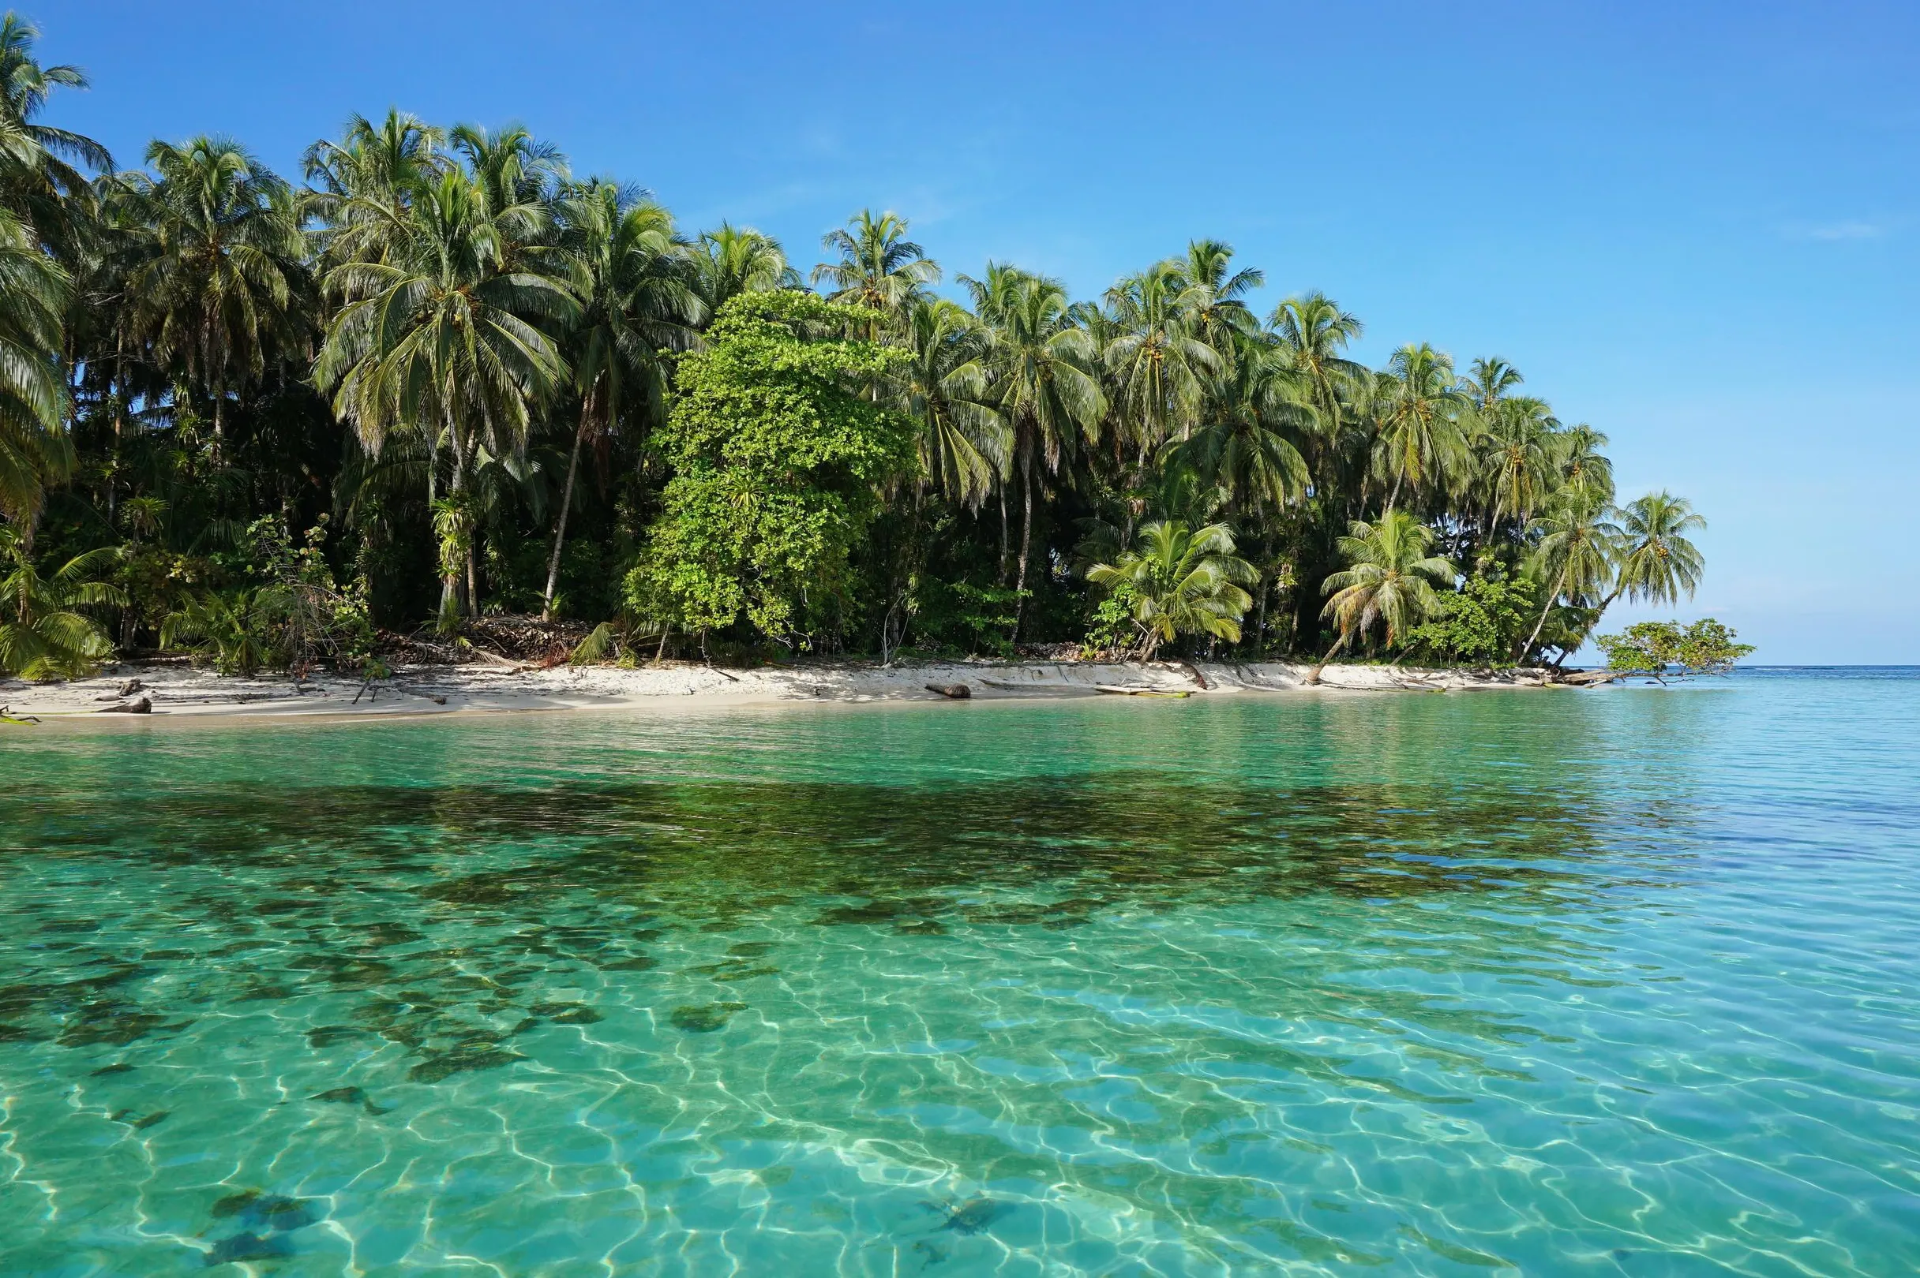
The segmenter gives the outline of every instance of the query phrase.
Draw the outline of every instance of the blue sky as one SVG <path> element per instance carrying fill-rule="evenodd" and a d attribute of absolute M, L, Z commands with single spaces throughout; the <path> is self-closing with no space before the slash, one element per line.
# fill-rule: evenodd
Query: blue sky
<path fill-rule="evenodd" d="M 1813 4 L 893 5 L 868 11 L 756 5 L 220 4 L 24 0 L 48 59 L 82 64 L 95 87 L 57 103 L 54 120 L 97 136 L 130 165 L 150 138 L 228 131 L 291 176 L 307 143 L 393 104 L 440 121 L 522 122 L 566 149 L 577 173 L 607 173 L 648 186 L 693 230 L 726 218 L 778 235 L 801 266 L 815 261 L 819 235 L 862 205 L 898 209 L 951 276 L 999 258 L 1057 275 L 1083 296 L 1202 235 L 1224 238 L 1269 276 L 1261 310 L 1291 292 L 1321 287 L 1368 323 L 1360 355 L 1378 364 L 1399 342 L 1427 339 L 1459 359 L 1503 355 L 1567 418 L 1608 432 L 1624 499 L 1659 486 L 1690 496 L 1709 519 L 1707 583 L 1682 615 L 1717 614 L 1773 662 L 1920 662 L 1920 542 L 1899 532 L 1920 480 L 1920 73 L 1920 4 Z"/>

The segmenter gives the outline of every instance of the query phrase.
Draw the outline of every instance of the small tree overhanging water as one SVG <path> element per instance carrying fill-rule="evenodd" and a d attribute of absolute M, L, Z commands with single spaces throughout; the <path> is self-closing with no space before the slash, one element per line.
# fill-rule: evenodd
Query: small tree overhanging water
<path fill-rule="evenodd" d="M 1705 675 L 1722 676 L 1729 674 L 1738 660 L 1756 650 L 1752 645 L 1738 643 L 1735 630 L 1710 617 L 1683 626 L 1675 621 L 1650 621 L 1633 624 L 1622 634 L 1600 636 L 1594 641 L 1607 658 L 1607 670 L 1622 675 L 1644 675 L 1661 683 Z"/>

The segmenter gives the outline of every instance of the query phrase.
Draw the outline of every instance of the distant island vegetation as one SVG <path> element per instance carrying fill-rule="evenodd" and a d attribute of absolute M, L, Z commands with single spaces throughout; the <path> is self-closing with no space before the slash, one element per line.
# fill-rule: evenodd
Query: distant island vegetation
<path fill-rule="evenodd" d="M 348 121 L 337 139 L 314 142 L 295 183 L 225 136 L 152 142 L 138 168 L 122 169 L 100 144 L 54 124 L 60 94 L 86 87 L 80 70 L 37 61 L 35 28 L 9 13 L 0 39 L 0 669 L 38 679 L 82 675 L 118 653 L 191 650 L 225 670 L 375 664 L 383 630 L 458 634 L 498 613 L 570 623 L 579 660 L 1029 653 L 1041 645 L 1132 657 L 1293 655 L 1491 666 L 1565 662 L 1618 598 L 1672 605 L 1700 582 L 1699 514 L 1667 491 L 1617 500 L 1603 432 L 1563 420 L 1510 363 L 1490 355 L 1460 365 L 1429 343 L 1407 343 L 1375 370 L 1348 355 L 1362 322 L 1319 291 L 1291 295 L 1263 317 L 1246 300 L 1266 277 L 1208 238 L 1078 301 L 1055 279 L 1006 261 L 948 277 L 896 213 L 857 212 L 805 273 L 777 240 L 743 225 L 688 229 L 636 185 L 573 174 L 560 149 L 520 128 L 439 127 L 398 111 Z M 1643 666 L 1660 645 L 1620 643 Z"/>

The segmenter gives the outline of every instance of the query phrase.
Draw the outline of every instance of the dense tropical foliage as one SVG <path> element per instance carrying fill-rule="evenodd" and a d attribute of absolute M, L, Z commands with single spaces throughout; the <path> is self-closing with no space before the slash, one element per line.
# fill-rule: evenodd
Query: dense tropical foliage
<path fill-rule="evenodd" d="M 1374 370 L 1350 354 L 1363 324 L 1318 291 L 1288 296 L 1262 318 L 1249 299 L 1267 280 L 1204 238 L 1082 300 L 1045 274 L 1000 261 L 949 278 L 897 213 L 862 211 L 824 237 L 822 259 L 805 274 L 771 236 L 729 224 L 693 233 L 637 187 L 572 174 L 561 151 L 521 129 L 444 128 L 394 110 L 313 145 L 295 182 L 221 136 L 154 142 L 131 170 L 48 117 L 85 76 L 38 60 L 35 29 L 11 15 L 0 28 L 0 528 L 8 580 L 0 664 L 17 673 L 71 673 L 117 648 L 190 647 L 229 669 L 364 658 L 383 629 L 456 631 L 491 613 L 543 613 L 599 627 L 590 652 L 866 653 L 1011 651 L 1015 645 L 1070 644 L 1135 653 L 1389 654 L 1487 665 L 1565 659 L 1615 599 L 1672 603 L 1700 582 L 1699 515 L 1665 492 L 1617 505 L 1602 433 L 1563 422 L 1508 363 L 1406 343 Z"/>

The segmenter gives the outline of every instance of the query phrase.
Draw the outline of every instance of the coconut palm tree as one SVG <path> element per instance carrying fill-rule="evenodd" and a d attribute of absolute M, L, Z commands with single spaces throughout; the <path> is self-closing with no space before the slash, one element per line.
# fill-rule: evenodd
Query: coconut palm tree
<path fill-rule="evenodd" d="M 1234 249 L 1222 241 L 1207 239 L 1190 241 L 1184 261 L 1179 262 L 1181 286 L 1180 308 L 1192 316 L 1200 338 L 1222 351 L 1235 335 L 1253 331 L 1259 324 L 1245 303 L 1245 294 L 1265 284 L 1265 273 L 1256 268 L 1230 269 Z"/>
<path fill-rule="evenodd" d="M 737 228 L 724 221 L 716 230 L 702 233 L 697 243 L 695 254 L 699 292 L 709 315 L 715 314 L 724 303 L 739 294 L 802 287 L 804 282 L 798 271 L 790 266 L 779 241 L 750 228 Z"/>
<path fill-rule="evenodd" d="M 161 366 L 172 369 L 211 399 L 215 440 L 222 439 L 228 394 L 245 391 L 264 375 L 270 357 L 306 358 L 304 241 L 299 207 L 291 187 L 231 138 L 201 136 L 180 145 L 155 141 L 146 154 L 155 175 L 134 174 L 130 185 L 151 229 L 127 278 L 129 329 Z"/>
<path fill-rule="evenodd" d="M 1375 522 L 1355 521 L 1337 545 L 1349 567 L 1326 578 L 1321 592 L 1329 596 L 1321 615 L 1334 619 L 1339 634 L 1334 644 L 1309 673 L 1308 682 L 1317 682 L 1321 667 L 1358 636 L 1367 634 L 1378 623 L 1385 622 L 1387 648 L 1392 648 L 1440 606 L 1435 587 L 1451 587 L 1457 572 L 1450 560 L 1430 555 L 1434 533 L 1407 512 L 1391 509 Z"/>
<path fill-rule="evenodd" d="M 1220 369 L 1222 360 L 1201 331 L 1199 315 L 1192 310 L 1185 264 L 1172 258 L 1116 283 L 1106 294 L 1106 305 L 1117 333 L 1105 348 L 1106 367 L 1114 388 L 1114 403 L 1123 427 L 1144 458 L 1148 450 L 1177 433 L 1184 437 L 1198 418 L 1204 399 L 1206 378 Z"/>
<path fill-rule="evenodd" d="M 1133 621 L 1142 633 L 1141 660 L 1150 660 L 1160 644 L 1184 634 L 1204 634 L 1236 644 L 1241 638 L 1240 621 L 1254 601 L 1244 586 L 1257 583 L 1258 575 L 1251 565 L 1236 556 L 1232 531 L 1225 523 L 1212 523 L 1196 530 L 1179 521 L 1154 521 L 1140 528 L 1135 547 L 1125 552 L 1112 564 L 1097 564 L 1087 571 L 1088 580 L 1111 589 L 1124 583 L 1131 588 L 1134 600 Z"/>
<path fill-rule="evenodd" d="M 1599 451 L 1608 445 L 1608 436 L 1583 423 L 1562 432 L 1557 441 L 1559 456 L 1559 481 L 1562 487 L 1598 501 L 1605 506 L 1612 503 L 1615 491 L 1611 461 Z"/>
<path fill-rule="evenodd" d="M 11 10 L 0 17 L 0 203 L 25 222 L 43 242 L 63 255 L 73 252 L 77 227 L 74 215 L 84 213 L 90 203 L 89 181 L 74 164 L 104 172 L 112 167 L 111 155 L 97 142 L 81 134 L 39 122 L 51 96 L 57 89 L 85 89 L 88 83 L 85 74 L 73 65 L 42 66 L 33 54 L 40 31 Z"/>
<path fill-rule="evenodd" d="M 1563 595 L 1575 599 L 1595 599 L 1612 581 L 1621 533 L 1610 504 L 1595 493 L 1569 486 L 1563 489 L 1553 507 L 1535 521 L 1534 532 L 1539 538 L 1534 554 L 1534 576 L 1550 583 L 1537 624 L 1514 657 L 1521 661 L 1533 651 L 1553 607 Z"/>
<path fill-rule="evenodd" d="M 567 367 L 558 344 L 541 326 L 573 324 L 581 309 L 569 287 L 554 278 L 514 266 L 513 229 L 518 207 L 495 211 L 483 188 L 456 170 L 419 189 L 410 204 L 404 233 L 387 261 L 345 261 L 327 272 L 326 293 L 338 302 L 315 366 L 315 381 L 331 392 L 334 412 L 355 429 L 364 447 L 377 454 L 389 431 L 418 431 L 435 454 L 443 443 L 453 453 L 447 515 L 438 529 L 442 544 L 465 540 L 466 605 L 476 607 L 470 512 L 463 507 L 477 448 L 487 445 L 500 452 L 503 436 L 515 447 L 523 443 L 533 414 L 564 383 Z M 442 553 L 442 618 L 454 616 L 462 591 L 455 567 Z"/>
<path fill-rule="evenodd" d="M 580 303 L 580 313 L 567 335 L 566 347 L 581 407 L 561 499 L 543 599 L 543 615 L 550 617 L 582 444 L 607 437 L 628 414 L 659 413 L 666 386 L 666 369 L 660 351 L 688 349 L 697 339 L 697 328 L 706 318 L 705 306 L 694 287 L 694 266 L 675 236 L 671 214 L 633 189 L 594 180 L 568 190 L 559 202 L 560 246 L 568 265 L 570 284 Z"/>
<path fill-rule="evenodd" d="M 407 212 L 414 190 L 435 181 L 455 162 L 447 152 L 447 132 L 392 108 L 378 125 L 358 114 L 349 119 L 340 142 L 318 141 L 305 154 L 304 171 L 311 189 L 307 211 L 321 226 L 316 245 L 330 261 L 383 259 L 391 245 L 406 235 Z"/>
<path fill-rule="evenodd" d="M 1602 611 L 1624 592 L 1630 600 L 1675 604 L 1683 593 L 1691 598 L 1704 572 L 1704 558 L 1685 534 L 1707 528 L 1705 518 L 1693 512 L 1690 502 L 1663 490 L 1643 496 L 1628 504 L 1620 514 L 1621 534 L 1617 543 L 1615 588 L 1601 605 Z"/>
<path fill-rule="evenodd" d="M 1338 435 L 1341 425 L 1342 403 L 1353 384 L 1370 376 L 1364 365 L 1344 357 L 1341 352 L 1364 331 L 1361 322 L 1319 291 L 1286 299 L 1274 310 L 1268 321 L 1284 357 L 1303 381 L 1307 399 L 1321 418 L 1321 429 L 1330 438 Z"/>
<path fill-rule="evenodd" d="M 838 260 L 817 264 L 812 271 L 813 283 L 828 282 L 831 300 L 861 307 L 876 313 L 868 325 L 867 339 L 876 340 L 881 330 L 902 324 L 913 302 L 942 277 L 938 264 L 926 257 L 920 245 L 906 238 L 908 220 L 890 211 L 875 217 L 871 210 L 860 210 L 845 226 L 825 234 L 821 246 L 839 254 Z"/>
<path fill-rule="evenodd" d="M 0 512 L 20 527 L 28 550 L 47 484 L 68 474 L 74 463 L 73 447 L 61 424 L 67 389 L 56 354 L 61 348 L 62 319 L 72 291 L 67 273 L 41 248 L 31 230 L 11 211 L 0 207 Z"/>
<path fill-rule="evenodd" d="M 1468 394 L 1456 384 L 1451 358 L 1424 343 L 1404 345 L 1392 355 L 1380 389 L 1376 463 L 1392 484 L 1385 510 L 1393 511 L 1404 486 L 1418 493 L 1458 473 L 1467 449 L 1460 416 L 1472 404 Z"/>
<path fill-rule="evenodd" d="M 1560 460 L 1559 423 L 1544 400 L 1529 396 L 1499 397 L 1486 407 L 1476 407 L 1474 416 L 1478 431 L 1472 445 L 1477 455 L 1480 483 L 1485 489 L 1489 513 L 1485 531 L 1488 538 L 1496 535 L 1503 516 L 1512 515 L 1524 524 L 1557 481 L 1556 464 Z"/>
<path fill-rule="evenodd" d="M 1063 456 L 1071 454 L 1079 437 L 1092 438 L 1106 407 L 1093 365 L 1096 354 L 1091 337 L 1073 322 L 1061 283 L 991 261 L 981 281 L 962 276 L 987 335 L 990 398 L 1013 429 L 1013 457 L 1019 471 L 1023 498 L 1023 521 L 1015 589 L 1023 591 L 1031 548 L 1033 490 L 1038 468 L 1056 471 Z M 1022 610 L 1016 605 L 1016 636 Z"/>
<path fill-rule="evenodd" d="M 74 557 L 49 576 L 42 576 L 33 562 L 30 543 L 19 528 L 0 527 L 0 562 L 7 570 L 0 582 L 0 668 L 31 680 L 84 677 L 114 652 L 110 638 L 97 620 L 75 609 L 125 604 L 125 596 L 116 586 L 94 579 L 120 558 L 116 547 L 99 548 Z"/>
<path fill-rule="evenodd" d="M 568 177 L 567 158 L 551 143 L 537 141 L 525 126 L 513 125 L 494 133 L 474 124 L 455 125 L 448 136 L 452 149 L 465 158 L 472 179 L 484 194 L 488 205 L 498 213 L 514 207 L 534 207 L 549 203 L 558 196 Z"/>
<path fill-rule="evenodd" d="M 1490 413 L 1506 398 L 1513 389 L 1524 382 L 1524 377 L 1510 363 L 1498 357 L 1483 357 L 1474 359 L 1469 368 L 1465 390 L 1472 400 L 1474 408 L 1480 413 Z"/>
<path fill-rule="evenodd" d="M 989 373 L 990 339 L 972 315 L 956 303 L 944 299 L 923 298 L 915 302 L 907 320 L 907 341 L 914 358 L 898 372 L 893 390 L 898 406 L 922 424 L 919 448 L 922 473 L 946 498 L 977 510 L 986 495 L 1009 475 L 1014 435 L 994 398 Z"/>
<path fill-rule="evenodd" d="M 1235 332 L 1223 339 L 1223 366 L 1209 377 L 1202 420 L 1189 439 L 1168 444 L 1166 464 L 1190 468 L 1206 482 L 1229 492 L 1233 507 L 1260 519 L 1269 508 L 1277 509 L 1304 497 L 1309 481 L 1306 464 L 1294 440 L 1305 435 L 1313 419 L 1297 375 L 1270 341 L 1255 333 Z"/>

